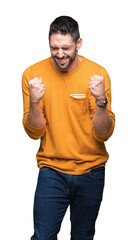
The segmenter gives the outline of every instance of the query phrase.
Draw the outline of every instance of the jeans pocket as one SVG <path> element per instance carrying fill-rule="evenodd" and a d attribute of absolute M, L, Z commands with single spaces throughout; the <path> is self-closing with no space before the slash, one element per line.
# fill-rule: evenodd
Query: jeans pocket
<path fill-rule="evenodd" d="M 46 171 L 50 169 L 49 167 L 42 167 L 41 169 L 40 167 L 40 172 L 43 171 L 45 172 Z"/>
<path fill-rule="evenodd" d="M 40 178 L 45 179 L 46 178 L 48 171 L 49 173 L 50 168 L 48 167 L 43 167 L 39 169 L 38 180 L 42 179 Z"/>
<path fill-rule="evenodd" d="M 93 169 L 89 172 L 88 173 L 91 178 L 97 180 L 101 180 L 99 181 L 104 180 L 105 176 L 105 167 L 98 167 L 100 168 Z"/>

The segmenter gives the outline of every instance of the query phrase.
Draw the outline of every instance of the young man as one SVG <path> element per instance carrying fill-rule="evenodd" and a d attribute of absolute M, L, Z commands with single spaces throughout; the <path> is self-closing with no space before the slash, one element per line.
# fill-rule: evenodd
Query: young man
<path fill-rule="evenodd" d="M 23 75 L 23 96 L 24 108 L 23 125 L 28 135 L 33 139 L 37 139 L 41 138 L 40 147 L 37 154 L 38 167 L 40 168 L 34 203 L 34 234 L 30 240 L 56 240 L 64 216 L 68 206 L 70 205 L 71 235 L 71 240 L 92 240 L 95 232 L 95 223 L 102 198 L 104 184 L 105 164 L 108 158 L 108 154 L 105 148 L 104 142 L 111 136 L 114 128 L 115 117 L 111 109 L 111 97 L 110 80 L 108 74 L 104 68 L 82 56 L 78 55 L 78 51 L 83 43 L 80 37 L 78 25 L 76 21 L 70 17 L 62 16 L 55 19 L 50 25 L 49 38 L 49 44 L 51 53 L 51 57 L 44 60 L 33 65 L 26 70 Z"/>

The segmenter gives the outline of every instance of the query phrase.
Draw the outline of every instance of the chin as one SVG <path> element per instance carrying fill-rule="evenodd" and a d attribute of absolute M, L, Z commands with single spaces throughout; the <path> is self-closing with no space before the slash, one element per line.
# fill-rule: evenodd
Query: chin
<path fill-rule="evenodd" d="M 60 65 L 55 61 L 56 66 L 61 70 L 67 70 L 70 66 L 72 64 L 69 63 L 63 66 Z"/>
<path fill-rule="evenodd" d="M 59 66 L 58 64 L 58 68 L 61 70 L 67 70 L 68 69 L 70 65 L 68 66 Z"/>

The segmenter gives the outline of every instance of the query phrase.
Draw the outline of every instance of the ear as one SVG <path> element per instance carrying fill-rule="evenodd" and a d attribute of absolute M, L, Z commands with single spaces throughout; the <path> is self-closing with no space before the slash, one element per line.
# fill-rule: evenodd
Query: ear
<path fill-rule="evenodd" d="M 76 50 L 79 50 L 81 48 L 82 44 L 82 38 L 79 38 L 77 41 L 76 46 Z"/>

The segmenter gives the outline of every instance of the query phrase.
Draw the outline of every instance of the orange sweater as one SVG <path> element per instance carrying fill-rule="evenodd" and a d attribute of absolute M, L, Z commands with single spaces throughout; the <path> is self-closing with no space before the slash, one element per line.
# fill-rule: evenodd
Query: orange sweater
<path fill-rule="evenodd" d="M 114 129 L 115 117 L 111 109 L 111 98 L 110 79 L 105 69 L 99 65 L 83 57 L 82 61 L 77 69 L 70 73 L 60 73 L 51 65 L 51 57 L 28 67 L 23 74 L 22 82 L 23 92 L 24 113 L 23 120 L 23 124 L 26 131 L 29 136 L 34 139 L 38 139 L 41 138 L 40 147 L 36 155 L 39 168 L 46 166 L 62 172 L 64 173 L 78 175 L 84 174 L 92 169 L 100 166 L 104 166 L 108 158 L 108 154 L 105 148 L 104 142 L 110 137 Z M 105 77 L 105 89 L 108 102 L 107 106 L 109 113 L 113 120 L 112 126 L 109 132 L 106 136 L 101 136 L 96 133 L 93 127 L 92 119 L 96 110 L 96 106 L 95 99 L 88 88 L 89 78 L 95 74 Z M 29 110 L 29 97 L 28 82 L 35 77 L 42 77 L 46 90 L 44 96 L 40 102 L 41 111 L 45 119 L 45 124 L 43 127 L 39 128 L 32 127 L 27 121 L 27 117 Z"/>

